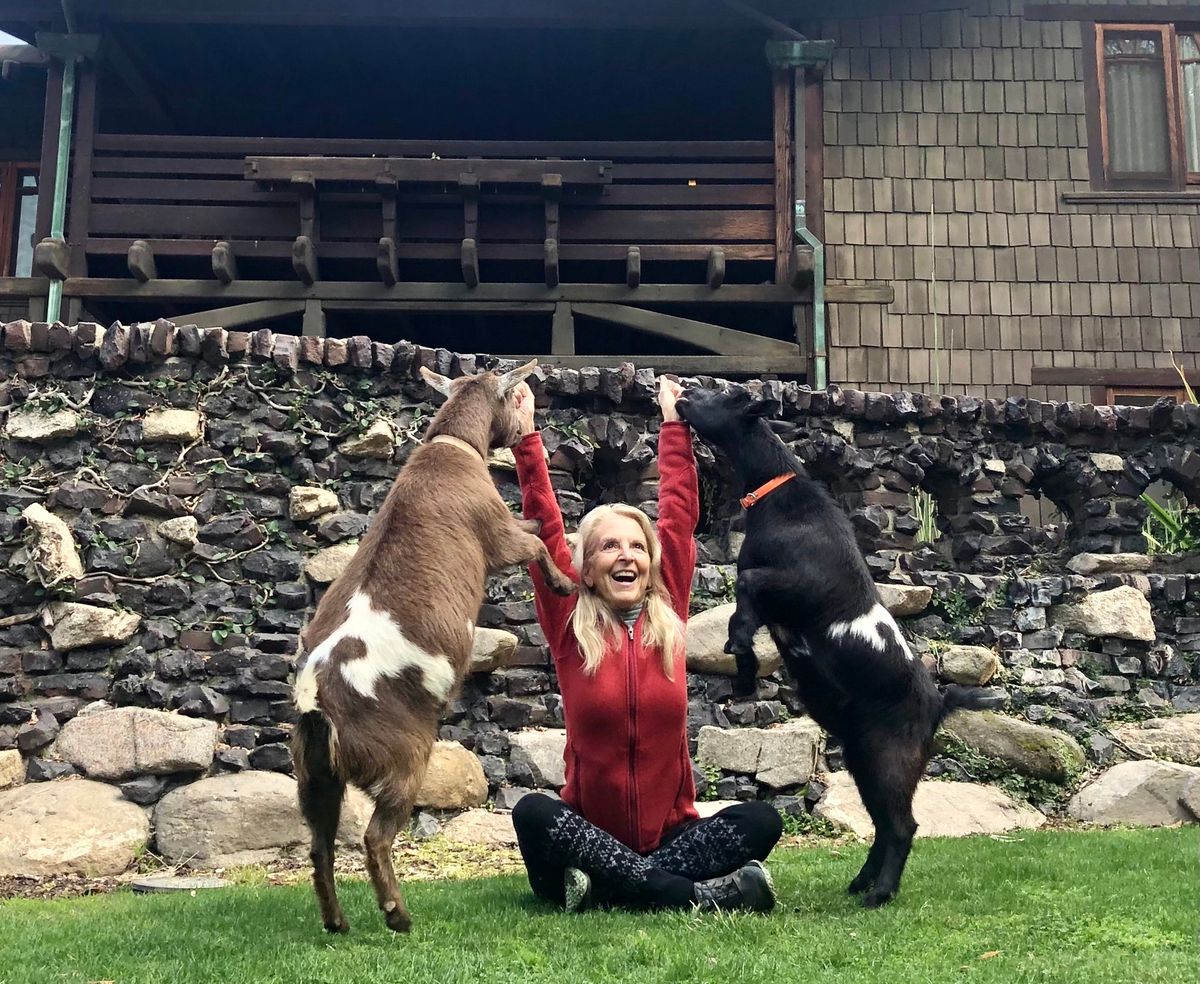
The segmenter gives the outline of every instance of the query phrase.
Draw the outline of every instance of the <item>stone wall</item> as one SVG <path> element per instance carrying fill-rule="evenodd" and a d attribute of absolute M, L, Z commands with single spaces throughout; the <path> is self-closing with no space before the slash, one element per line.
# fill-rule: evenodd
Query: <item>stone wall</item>
<path fill-rule="evenodd" d="M 51 779 L 79 771 L 128 786 L 127 795 L 145 804 L 199 775 L 250 770 L 290 772 L 291 681 L 299 631 L 320 594 L 341 569 L 435 408 L 416 370 L 423 364 L 452 375 L 476 370 L 486 358 L 412 346 L 180 327 L 162 321 L 129 327 L 7 324 L 0 363 L 0 756 L 7 781 Z M 1200 503 L 1200 408 L 1163 406 L 1137 409 L 809 389 L 771 381 L 755 385 L 776 404 L 788 440 L 848 511 L 885 598 L 926 660 L 944 679 L 988 685 L 995 706 L 1074 736 L 1094 764 L 1113 759 L 1113 722 L 1200 709 L 1200 577 L 1189 558 L 1146 557 L 1139 492 L 1161 477 Z M 700 740 L 698 778 L 706 797 L 816 797 L 813 769 L 837 768 L 841 756 L 794 720 L 804 711 L 788 681 L 766 664 L 755 701 L 731 701 L 731 663 L 720 651 L 739 538 L 739 512 L 723 466 L 700 446 L 702 511 L 693 611 L 689 637 L 690 733 Z M 524 789 L 562 784 L 562 706 L 525 572 L 493 578 L 479 620 L 478 664 L 442 721 L 446 749 L 474 752 L 455 765 L 486 780 L 477 796 L 505 805 Z M 657 417 L 651 372 L 627 368 L 542 371 L 534 382 L 554 483 L 570 527 L 596 501 L 627 500 L 654 510 Z M 79 710 L 95 703 L 172 712 L 210 724 L 197 731 L 110 714 L 117 730 L 167 728 L 161 741 L 132 741 L 129 762 L 98 766 L 84 726 Z M 912 493 L 926 489 L 940 506 L 941 538 L 918 545 Z M 136 748 L 174 748 L 183 735 L 210 748 L 138 764 Z M 1060 522 L 1036 527 L 1021 503 L 1040 494 L 1058 505 Z M 520 494 L 503 451 L 491 462 L 498 489 L 516 510 Z M 756 729 L 731 753 L 707 727 Z M 933 770 L 958 776 L 965 767 L 948 755 Z M 465 805 L 430 792 L 429 806 Z"/>

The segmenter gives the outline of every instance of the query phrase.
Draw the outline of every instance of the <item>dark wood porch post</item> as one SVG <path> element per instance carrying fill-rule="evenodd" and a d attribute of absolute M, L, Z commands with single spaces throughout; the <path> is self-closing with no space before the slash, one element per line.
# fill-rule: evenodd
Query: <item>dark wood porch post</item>
<path fill-rule="evenodd" d="M 47 66 L 47 78 L 38 181 L 38 200 L 35 221 L 35 242 L 40 242 L 49 236 L 51 220 L 59 129 L 59 117 L 62 94 L 64 67 L 61 61 L 52 59 Z M 40 321 L 45 317 L 46 297 L 36 297 L 29 300 L 29 320 Z"/>

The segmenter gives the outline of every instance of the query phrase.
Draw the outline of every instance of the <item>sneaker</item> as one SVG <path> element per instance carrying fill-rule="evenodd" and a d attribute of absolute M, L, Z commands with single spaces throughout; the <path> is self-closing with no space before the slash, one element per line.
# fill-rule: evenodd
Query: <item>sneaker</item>
<path fill-rule="evenodd" d="M 564 888 L 565 910 L 569 912 L 580 912 L 592 908 L 592 886 L 590 876 L 579 868 L 567 867 L 564 872 Z"/>
<path fill-rule="evenodd" d="M 771 877 L 763 865 L 757 860 L 752 860 L 737 871 L 729 875 L 696 883 L 694 889 L 695 904 L 703 911 L 733 911 L 770 912 L 776 904 L 776 894 Z"/>

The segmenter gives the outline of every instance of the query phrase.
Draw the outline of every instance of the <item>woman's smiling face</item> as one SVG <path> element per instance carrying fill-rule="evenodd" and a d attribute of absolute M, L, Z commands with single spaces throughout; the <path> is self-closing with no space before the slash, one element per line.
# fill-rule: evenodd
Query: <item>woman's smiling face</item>
<path fill-rule="evenodd" d="M 651 562 L 649 548 L 640 524 L 632 518 L 617 514 L 613 514 L 604 518 L 591 533 L 582 574 L 584 583 L 612 608 L 619 611 L 632 608 L 643 602 L 648 589 Z"/>

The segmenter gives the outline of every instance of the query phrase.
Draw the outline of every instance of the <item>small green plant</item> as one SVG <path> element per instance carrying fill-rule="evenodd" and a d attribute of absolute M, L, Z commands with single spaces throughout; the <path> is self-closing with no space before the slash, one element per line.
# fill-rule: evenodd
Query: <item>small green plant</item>
<path fill-rule="evenodd" d="M 940 530 L 938 524 L 938 509 L 936 500 L 931 493 L 926 490 L 919 490 L 911 495 L 912 513 L 920 525 L 917 534 L 917 542 L 922 544 L 931 545 L 940 537 Z"/>
<path fill-rule="evenodd" d="M 1182 554 L 1200 547 L 1200 509 L 1190 507 L 1180 498 L 1170 498 L 1161 503 L 1147 493 L 1142 493 L 1141 499 L 1151 511 L 1140 531 L 1147 541 L 1149 554 Z"/>
<path fill-rule="evenodd" d="M 699 767 L 706 779 L 706 786 L 704 792 L 699 798 L 703 801 L 714 801 L 718 798 L 716 788 L 717 784 L 722 777 L 721 771 L 717 766 L 708 765 Z"/>
<path fill-rule="evenodd" d="M 1200 508 L 1190 507 L 1180 498 L 1160 502 L 1145 491 L 1139 498 L 1151 509 L 1141 531 L 1147 542 L 1149 554 L 1181 554 L 1200 548 Z M 1182 367 L 1174 359 L 1170 352 L 1173 366 L 1180 378 L 1187 401 L 1194 405 L 1200 405 L 1200 401 L 1188 381 Z"/>
<path fill-rule="evenodd" d="M 781 813 L 781 817 L 784 835 L 791 837 L 802 837 L 837 838 L 843 836 L 845 831 L 826 818 L 816 816 L 810 813 L 805 812 L 800 814 Z"/>

